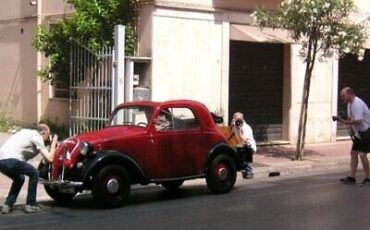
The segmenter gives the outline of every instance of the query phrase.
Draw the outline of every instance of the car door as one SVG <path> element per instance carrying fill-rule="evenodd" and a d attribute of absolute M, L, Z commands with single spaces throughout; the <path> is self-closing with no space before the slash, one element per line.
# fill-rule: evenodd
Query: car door
<path fill-rule="evenodd" d="M 190 107 L 166 107 L 161 109 L 155 117 L 150 143 L 150 153 L 147 155 L 148 171 L 152 179 L 162 179 L 184 177 L 196 175 L 201 173 L 197 168 L 199 155 L 204 155 L 205 153 L 200 145 L 202 137 L 202 133 L 200 125 L 193 111 Z M 156 165 L 149 165 L 152 158 Z"/>

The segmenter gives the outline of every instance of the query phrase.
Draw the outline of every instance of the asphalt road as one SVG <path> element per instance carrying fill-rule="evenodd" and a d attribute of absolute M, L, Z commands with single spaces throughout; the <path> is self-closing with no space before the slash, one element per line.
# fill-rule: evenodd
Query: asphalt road
<path fill-rule="evenodd" d="M 188 229 L 194 230 L 201 229 L 223 230 L 228 229 L 248 229 L 321 230 L 361 230 L 370 229 L 370 187 L 363 188 L 358 185 L 345 185 L 340 183 L 338 179 L 346 173 L 329 174 L 302 176 L 290 176 L 254 179 L 237 185 L 231 193 L 222 195 L 214 195 L 208 191 L 205 184 L 191 185 L 185 184 L 177 193 L 170 193 L 160 187 L 136 190 L 131 193 L 129 203 L 124 207 L 116 209 L 106 210 L 95 209 L 92 203 L 92 198 L 87 194 L 79 196 L 70 204 L 62 206 L 52 202 L 42 203 L 45 210 L 39 213 L 31 214 L 26 214 L 21 210 L 14 210 L 10 215 L 0 215 L 0 229 L 118 229 L 173 229 L 177 230 Z"/>

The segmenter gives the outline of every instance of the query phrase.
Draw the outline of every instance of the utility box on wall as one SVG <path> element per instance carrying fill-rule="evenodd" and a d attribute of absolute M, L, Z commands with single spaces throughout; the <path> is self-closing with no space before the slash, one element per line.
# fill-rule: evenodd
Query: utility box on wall
<path fill-rule="evenodd" d="M 151 98 L 149 87 L 150 83 L 147 78 L 147 74 L 146 74 L 151 63 L 151 57 L 140 57 L 134 56 L 136 57 L 125 57 L 125 90 L 124 88 L 125 94 L 125 102 L 131 101 L 146 100 L 150 100 Z"/>
<path fill-rule="evenodd" d="M 137 86 L 139 87 L 135 87 L 133 91 L 133 100 L 136 101 L 150 100 L 150 89 L 146 87 L 141 87 Z"/>

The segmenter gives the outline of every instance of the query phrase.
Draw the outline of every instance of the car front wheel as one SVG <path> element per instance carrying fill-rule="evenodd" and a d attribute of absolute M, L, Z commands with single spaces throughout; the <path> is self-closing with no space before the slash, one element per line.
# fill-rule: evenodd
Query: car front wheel
<path fill-rule="evenodd" d="M 235 161 L 229 156 L 225 154 L 222 154 L 215 157 L 211 162 L 206 174 L 206 180 L 208 188 L 213 192 L 218 194 L 221 193 L 226 193 L 233 189 L 236 179 L 236 175 L 237 171 Z"/>
<path fill-rule="evenodd" d="M 122 166 L 114 165 L 108 165 L 103 168 L 99 171 L 94 179 L 92 188 L 92 192 L 95 203 L 97 207 L 104 208 L 113 208 L 117 207 L 122 206 L 128 197 L 130 190 L 130 185 L 129 176 L 126 170 Z"/>
<path fill-rule="evenodd" d="M 58 202 L 67 202 L 74 198 L 77 193 L 78 192 L 71 192 L 69 193 L 61 192 L 55 187 L 51 185 L 44 185 L 44 188 L 47 194 L 54 200 Z M 38 166 L 39 173 L 39 177 L 46 180 L 49 180 L 49 172 L 51 171 L 51 167 L 49 163 L 46 163 L 43 159 Z"/>

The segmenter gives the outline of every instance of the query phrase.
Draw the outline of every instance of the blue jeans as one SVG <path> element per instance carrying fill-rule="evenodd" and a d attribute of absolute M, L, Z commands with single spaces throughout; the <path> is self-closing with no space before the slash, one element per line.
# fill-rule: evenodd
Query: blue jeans
<path fill-rule="evenodd" d="M 245 168 L 245 174 L 249 176 L 253 176 L 254 175 L 253 170 L 253 157 L 254 151 L 250 146 L 246 145 L 245 145 L 241 148 L 237 149 L 238 153 L 240 156 L 242 161 Z"/>
<path fill-rule="evenodd" d="M 6 199 L 5 204 L 9 206 L 9 207 L 13 207 L 16 201 L 20 191 L 24 183 L 26 174 L 29 178 L 29 181 L 27 199 L 27 205 L 36 205 L 37 186 L 38 182 L 39 174 L 38 170 L 30 164 L 26 162 L 15 159 L 6 159 L 4 160 L 0 160 L 0 172 L 7 176 L 13 180 L 8 196 Z"/>
<path fill-rule="evenodd" d="M 245 171 L 246 175 L 251 176 L 253 176 L 254 175 L 253 170 L 253 163 L 251 162 L 246 162 L 245 165 Z"/>

